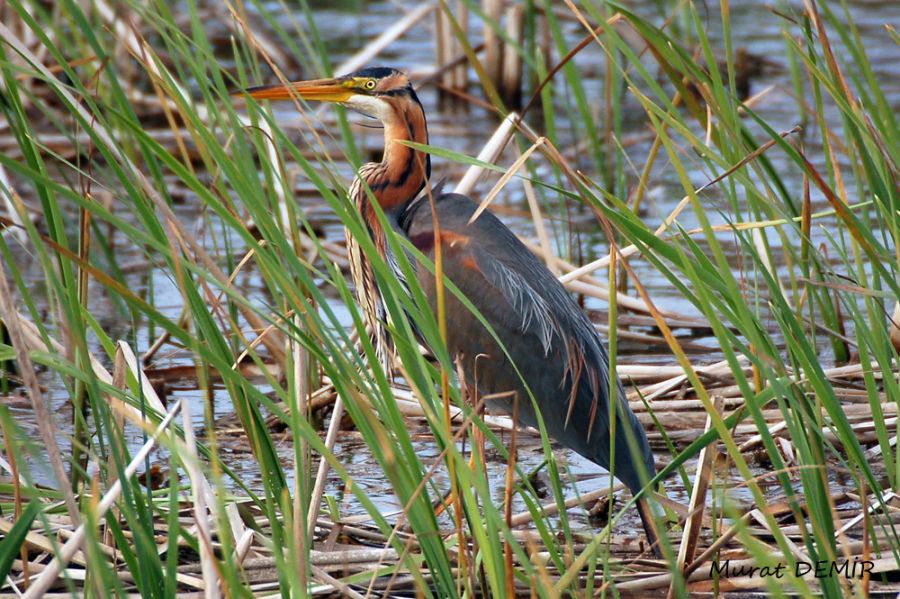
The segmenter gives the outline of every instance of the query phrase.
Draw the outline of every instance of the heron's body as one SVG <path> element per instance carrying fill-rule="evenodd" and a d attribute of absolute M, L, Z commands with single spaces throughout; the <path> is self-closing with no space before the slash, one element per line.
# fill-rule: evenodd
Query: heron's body
<path fill-rule="evenodd" d="M 498 397 L 487 404 L 512 415 L 515 400 L 519 423 L 537 428 L 539 424 L 530 396 L 535 399 L 548 435 L 581 455 L 610 470 L 610 434 L 609 378 L 607 354 L 594 328 L 557 279 L 494 215 L 487 211 L 468 224 L 478 205 L 470 199 L 457 193 L 435 197 L 441 240 L 444 272 L 489 323 L 506 350 L 454 295 L 446 292 L 447 345 L 450 354 L 458 359 L 469 383 L 476 385 L 480 393 Z M 615 475 L 636 492 L 642 485 L 626 438 L 632 433 L 646 475 L 653 476 L 653 459 L 644 430 L 629 407 L 619 377 L 613 379 L 618 395 Z M 410 207 L 400 220 L 401 229 L 428 258 L 435 260 L 430 201 L 422 200 Z M 429 270 L 421 266 L 417 271 L 419 283 L 436 311 L 436 280 Z"/>
<path fill-rule="evenodd" d="M 385 127 L 385 150 L 382 162 L 364 165 L 350 191 L 379 253 L 392 267 L 396 264 L 372 201 L 379 203 L 387 225 L 406 237 L 427 257 L 434 261 L 436 244 L 440 244 L 444 273 L 483 316 L 503 345 L 452 293 L 446 292 L 447 346 L 469 381 L 483 395 L 495 398 L 488 404 L 512 414 L 515 401 L 520 424 L 539 427 L 535 403 L 549 437 L 612 472 L 636 494 L 654 473 L 654 462 L 644 430 L 629 407 L 620 381 L 614 374 L 615 410 L 610 407 L 610 376 L 606 351 L 593 326 L 558 281 L 497 217 L 486 211 L 470 223 L 478 205 L 461 194 L 420 194 L 430 175 L 429 156 L 399 142 L 428 143 L 425 114 L 406 77 L 394 69 L 368 69 L 343 78 L 250 90 L 251 97 L 281 99 L 296 94 L 307 99 L 335 101 L 381 120 Z M 386 324 L 386 315 L 370 262 L 351 238 L 349 242 L 353 279 L 381 360 L 387 363 L 393 347 Z M 436 279 L 430 270 L 419 264 L 416 277 L 433 310 L 437 310 Z M 650 542 L 656 542 L 656 531 L 645 499 L 637 504 Z M 615 412 L 615 427 L 611 426 L 611 412 Z M 615 430 L 614 453 L 610 441 Z"/>

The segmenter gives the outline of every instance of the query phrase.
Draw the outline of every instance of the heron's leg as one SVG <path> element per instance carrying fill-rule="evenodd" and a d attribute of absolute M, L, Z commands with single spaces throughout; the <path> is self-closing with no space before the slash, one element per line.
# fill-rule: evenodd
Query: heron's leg
<path fill-rule="evenodd" d="M 477 385 L 474 384 L 470 385 L 464 369 L 465 357 L 465 353 L 461 352 L 455 356 L 455 362 L 460 389 L 460 393 L 464 403 L 470 404 L 473 408 L 476 417 L 483 420 L 484 410 L 484 403 L 480 400 Z M 472 452 L 468 461 L 469 470 L 474 472 L 476 467 L 476 454 L 483 465 L 485 463 L 484 458 L 484 446 L 485 440 L 481 428 L 476 425 L 474 419 L 470 425 L 472 428 Z"/>
<path fill-rule="evenodd" d="M 636 506 L 641 519 L 648 543 L 654 556 L 659 559 L 663 558 L 660 542 L 660 537 L 656 522 L 648 501 L 644 496 L 637 500 Z"/>

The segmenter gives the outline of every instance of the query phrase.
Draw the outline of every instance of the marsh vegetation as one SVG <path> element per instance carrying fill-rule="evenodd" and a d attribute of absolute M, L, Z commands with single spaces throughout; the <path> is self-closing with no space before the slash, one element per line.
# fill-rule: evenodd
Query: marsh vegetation
<path fill-rule="evenodd" d="M 681 596 L 735 592 L 828 597 L 897 594 L 899 565 L 897 415 L 900 398 L 900 45 L 898 4 L 889 1 L 776 3 L 443 2 L 404 9 L 394 3 L 142 2 L 0 1 L 0 431 L 0 572 L 7 576 L 0 594 L 188 596 Z M 237 101 L 230 93 L 248 86 L 338 74 L 376 63 L 408 69 L 428 114 L 434 176 L 488 204 L 563 282 L 602 333 L 661 468 L 653 484 L 667 532 L 663 560 L 650 559 L 629 495 L 604 473 L 535 430 L 516 431 L 504 415 L 480 416 L 467 401 L 446 352 L 423 353 L 405 317 L 421 309 L 374 259 L 398 343 L 399 368 L 386 373 L 377 365 L 350 282 L 343 230 L 364 239 L 366 228 L 345 194 L 357 166 L 380 154 L 383 133 L 366 118 L 329 107 Z M 439 339 L 436 319 L 417 324 Z M 455 500 L 435 511 L 452 488 Z"/>

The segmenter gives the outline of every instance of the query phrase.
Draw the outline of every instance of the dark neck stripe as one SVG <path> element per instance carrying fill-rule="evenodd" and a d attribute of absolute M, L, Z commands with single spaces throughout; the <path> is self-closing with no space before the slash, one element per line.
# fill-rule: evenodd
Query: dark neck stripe
<path fill-rule="evenodd" d="M 408 95 L 412 91 L 408 88 L 400 88 L 398 89 L 394 89 L 383 91 L 377 92 L 373 95 L 380 96 L 396 97 L 399 96 Z"/>

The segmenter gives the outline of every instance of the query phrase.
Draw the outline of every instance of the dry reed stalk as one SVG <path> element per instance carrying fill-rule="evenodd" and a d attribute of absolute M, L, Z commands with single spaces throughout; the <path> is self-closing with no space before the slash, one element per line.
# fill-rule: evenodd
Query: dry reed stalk
<path fill-rule="evenodd" d="M 325 251 L 325 256 L 331 261 L 344 271 L 349 270 L 349 262 L 347 255 L 346 248 L 341 244 L 322 239 L 315 241 L 304 232 L 300 233 L 301 248 L 305 251 L 319 251 L 319 244 Z"/>
<path fill-rule="evenodd" d="M 121 552 L 114 547 L 106 543 L 102 542 L 98 544 L 97 549 L 106 556 L 121 562 L 123 556 Z M 74 530 L 67 528 L 59 528 L 56 533 L 60 540 L 65 541 L 70 540 L 75 534 Z M 91 499 L 93 499 L 97 496 L 92 494 Z M 115 505 L 110 510 L 116 510 Z"/>
<path fill-rule="evenodd" d="M 278 205 L 278 220 L 282 233 L 290 248 L 296 253 L 295 237 L 290 217 L 290 209 L 288 205 L 289 192 L 285 189 L 283 177 L 273 177 L 274 191 Z M 257 126 L 263 134 L 265 140 L 265 147 L 268 163 L 272 165 L 282 165 L 273 141 L 275 137 L 268 121 L 262 119 Z M 229 283 L 233 282 L 240 265 L 229 279 Z M 225 292 L 221 291 L 220 297 Z M 291 196 L 290 201 L 294 201 Z"/>
<path fill-rule="evenodd" d="M 504 103 L 508 107 L 520 108 L 522 101 L 522 86 L 523 64 L 522 58 L 514 48 L 505 44 L 503 50 L 500 78 L 498 82 L 498 90 Z M 520 4 L 516 3 L 507 7 L 506 11 L 505 26 L 508 37 L 516 42 L 521 48 L 524 34 L 524 7 Z"/>
<path fill-rule="evenodd" d="M 744 453 L 751 451 L 762 444 L 763 438 L 762 434 L 756 434 L 739 445 L 739 450 Z M 776 422 L 768 428 L 768 434 L 773 437 L 777 436 L 787 429 L 787 422 L 782 420 L 781 422 Z"/>
<path fill-rule="evenodd" d="M 683 375 L 683 369 L 676 365 L 659 365 L 645 366 L 637 364 L 617 364 L 617 371 L 620 375 L 645 384 L 664 381 Z M 725 360 L 705 366 L 698 366 L 697 371 L 703 376 L 725 380 L 731 371 Z"/>
<path fill-rule="evenodd" d="M 141 410 L 111 395 L 104 395 L 115 418 L 127 418 L 132 424 L 148 433 L 153 433 L 153 428 L 146 415 L 153 413 L 162 420 L 166 414 L 166 409 L 150 381 L 150 377 L 140 368 L 138 360 L 128 344 L 123 341 L 118 341 L 116 347 L 116 360 L 121 362 L 141 387 L 139 394 L 147 404 Z M 115 379 L 102 366 L 93 355 L 89 356 L 95 374 L 100 380 L 116 386 Z M 205 479 L 203 479 L 204 486 L 203 491 L 207 497 L 213 497 L 212 491 Z M 59 344 L 51 339 L 51 345 L 55 348 Z M 215 502 L 210 502 L 211 509 L 215 509 Z M 122 533 L 127 537 L 131 534 L 126 531 Z M 177 438 L 174 443 L 179 444 Z"/>
<path fill-rule="evenodd" d="M 545 264 L 554 276 L 558 277 L 560 273 L 555 261 L 550 258 L 553 254 L 551 241 L 545 225 L 544 220 L 537 198 L 530 180 L 526 176 L 522 182 L 532 220 L 542 253 L 545 257 Z"/>
<path fill-rule="evenodd" d="M 451 109 L 468 108 L 469 104 L 462 101 L 461 96 L 467 94 L 468 90 L 467 58 L 460 42 L 454 33 L 449 15 L 444 14 L 445 10 L 450 11 L 449 5 L 445 4 L 440 5 L 435 11 L 435 32 L 438 91 L 439 109 Z M 456 20 L 465 35 L 468 30 L 468 5 L 462 0 L 456 3 L 457 16 Z"/>
<path fill-rule="evenodd" d="M 65 158 L 70 159 L 75 157 L 91 144 L 91 135 L 85 132 L 69 134 L 63 134 L 40 132 L 35 134 L 34 139 L 39 147 L 44 154 L 51 153 L 57 158 Z M 176 156 L 178 151 L 177 136 L 171 129 L 147 129 L 143 133 L 156 141 L 172 154 Z M 10 138 L 0 138 L 0 148 L 6 156 L 15 159 L 21 159 L 23 155 L 17 142 Z M 194 146 L 189 145 L 187 151 L 192 158 L 200 158 Z M 112 138 L 121 141 L 121 132 L 114 132 Z"/>
<path fill-rule="evenodd" d="M 435 12 L 435 48 L 436 64 L 438 69 L 442 69 L 452 54 L 450 47 L 450 41 L 451 33 L 445 19 L 441 5 Z M 448 83 L 452 83 L 448 72 L 444 71 L 439 77 L 442 87 L 446 87 Z M 441 91 L 439 94 L 439 108 L 443 108 L 442 104 L 446 95 Z"/>
<path fill-rule="evenodd" d="M 465 60 L 457 62 L 459 63 L 451 69 L 452 77 L 451 81 L 453 89 L 463 94 L 467 94 L 469 85 L 468 79 L 467 64 Z M 468 39 L 469 25 L 469 7 L 465 0 L 458 0 L 456 7 L 457 21 L 462 32 L 464 38 Z M 451 34 L 453 40 L 451 47 L 452 53 L 447 57 L 451 60 L 446 65 L 453 61 L 459 56 L 465 56 L 460 40 Z M 464 108 L 468 107 L 467 102 L 460 105 Z"/>
<path fill-rule="evenodd" d="M 566 288 L 575 293 L 603 300 L 609 302 L 609 294 L 608 287 L 599 283 L 595 284 L 588 283 L 582 280 L 574 280 L 563 284 Z M 644 314 L 651 314 L 649 307 L 640 299 L 617 291 L 617 304 L 623 308 Z M 667 320 L 671 319 L 675 322 L 682 324 L 691 319 L 697 327 L 708 327 L 708 323 L 705 324 L 701 321 L 667 310 L 660 310 L 660 314 Z M 557 257 L 556 261 L 563 271 L 574 268 L 569 262 Z M 525 244 L 532 248 L 532 244 Z"/>
<path fill-rule="evenodd" d="M 446 63 L 430 69 L 412 72 L 413 77 L 416 81 L 415 87 L 416 91 L 430 84 L 434 84 L 440 92 L 447 92 L 451 95 L 467 101 L 464 107 L 468 104 L 490 108 L 481 100 L 477 100 L 468 93 L 468 77 L 466 69 L 470 56 L 463 51 L 448 59 Z M 462 85 L 465 91 L 448 90 L 442 82 L 442 78 L 446 72 L 462 70 L 464 79 Z M 483 51 L 483 42 L 471 46 L 471 54 L 476 55 Z M 435 130 L 441 125 L 436 124 Z"/>
<path fill-rule="evenodd" d="M 176 581 L 180 584 L 196 591 L 203 591 L 204 587 L 204 582 L 201 578 L 183 573 L 177 572 L 175 576 Z M 134 576 L 129 570 L 118 570 L 116 573 L 122 581 L 134 584 L 135 580 Z M 196 592 L 190 596 L 195 598 L 199 596 Z M 66 572 L 64 572 L 62 576 L 66 576 Z"/>
<path fill-rule="evenodd" d="M 619 327 L 617 334 L 619 339 L 644 346 L 649 350 L 654 347 L 665 348 L 666 342 L 664 338 L 658 335 L 654 334 L 623 330 Z M 714 347 L 701 343 L 686 339 L 682 341 L 682 347 L 689 352 L 707 354 L 716 350 Z M 609 326 L 601 323 L 594 323 L 594 328 L 599 332 L 608 337 L 609 335 Z"/>
<path fill-rule="evenodd" d="M 323 454 L 321 457 L 310 501 L 309 510 L 307 517 L 307 532 L 308 538 L 312 538 L 314 534 L 322 499 L 327 481 L 327 477 L 329 470 L 329 463 Z M 333 451 L 341 425 L 344 410 L 342 397 L 336 395 L 330 423 L 326 434 L 325 447 L 329 452 Z"/>
<path fill-rule="evenodd" d="M 41 553 L 47 555 L 53 555 L 59 548 L 59 543 L 51 539 L 45 535 L 35 531 L 29 531 L 26 535 L 24 545 L 27 548 Z M 83 552 L 79 550 L 74 552 L 68 561 L 81 566 L 87 566 L 87 559 Z M 0 531 L 4 536 L 8 534 L 15 523 L 0 517 Z M 28 566 L 35 572 L 41 571 L 47 567 L 45 565 L 36 563 L 37 560 L 32 560 Z"/>
<path fill-rule="evenodd" d="M 751 519 L 756 521 L 757 523 L 767 535 L 775 536 L 770 525 L 765 516 L 765 512 L 764 508 L 759 508 L 749 511 Z M 784 541 L 791 553 L 797 559 L 803 561 L 809 561 L 809 557 L 807 553 L 790 538 L 789 535 L 785 535 Z"/>
<path fill-rule="evenodd" d="M 411 390 L 396 385 L 392 385 L 392 393 L 396 401 L 398 409 L 403 416 L 412 417 L 425 417 L 425 413 L 419 401 Z M 513 421 L 508 416 L 484 416 L 485 423 L 498 428 L 509 430 L 514 426 Z M 456 422 L 461 422 L 465 415 L 462 409 L 451 405 L 451 419 Z M 331 385 L 332 381 L 327 377 L 323 377 L 323 383 Z M 367 399 L 363 397 L 359 400 L 365 403 L 369 403 Z"/>
<path fill-rule="evenodd" d="M 353 589 L 348 585 L 334 578 L 323 570 L 315 566 L 311 566 L 313 578 L 331 587 L 336 591 L 340 592 L 343 597 L 348 597 L 352 599 L 365 599 L 365 597 Z"/>
<path fill-rule="evenodd" d="M 648 402 L 654 413 L 659 414 L 667 414 L 670 412 L 678 412 L 693 411 L 702 412 L 704 409 L 702 403 L 699 399 L 673 399 L 671 400 L 657 400 Z M 716 387 L 716 395 L 723 398 L 723 407 L 730 411 L 745 405 L 745 401 L 738 389 L 734 396 L 722 396 Z M 635 413 L 647 411 L 642 401 L 634 401 L 629 403 Z"/>
<path fill-rule="evenodd" d="M 866 368 L 861 364 L 851 364 L 847 365 L 823 369 L 823 373 L 831 382 L 835 379 L 863 379 Z M 884 376 L 881 365 L 874 361 L 868 365 L 867 369 L 871 371 L 872 376 L 879 380 Z M 891 372 L 890 375 L 896 375 L 898 372 Z"/>
<path fill-rule="evenodd" d="M 345 549 L 340 551 L 324 552 L 311 550 L 309 559 L 311 564 L 319 567 L 332 566 L 340 566 L 352 564 L 376 562 L 382 563 L 387 562 L 397 561 L 400 557 L 396 549 L 390 548 L 373 548 L 369 549 Z"/>
<path fill-rule="evenodd" d="M 564 503 L 564 507 L 568 509 L 580 505 L 588 504 L 596 501 L 601 498 L 610 496 L 610 491 L 615 492 L 624 489 L 624 484 L 618 483 L 611 490 L 609 486 L 605 485 L 602 488 L 567 499 Z M 533 513 L 526 511 L 511 516 L 509 523 L 509 527 L 514 528 L 533 521 Z M 559 505 L 554 501 L 540 506 L 539 512 L 544 516 L 551 516 L 559 512 Z"/>
<path fill-rule="evenodd" d="M 882 455 L 882 449 L 880 445 L 877 445 L 865 452 L 865 457 L 870 460 L 878 457 Z M 889 439 L 889 448 L 895 448 L 897 444 L 897 436 L 895 435 Z"/>
<path fill-rule="evenodd" d="M 651 404 L 657 417 L 665 422 L 670 433 L 680 433 L 677 437 L 690 439 L 688 434 L 702 434 L 705 411 L 698 405 L 699 399 L 694 399 L 689 409 L 679 409 L 679 399 L 659 407 L 655 402 Z M 736 437 L 747 438 L 737 447 L 741 454 L 750 453 L 758 444 L 758 428 L 752 423 L 737 424 L 734 430 Z M 857 439 L 862 444 L 877 443 L 878 439 L 875 433 L 876 424 L 871 419 L 850 425 L 857 433 Z M 783 421 L 783 415 L 779 409 L 767 409 L 762 411 L 762 415 L 771 426 L 772 434 L 777 438 L 785 437 L 786 433 L 784 427 L 774 425 Z M 645 415 L 646 410 L 641 408 L 638 402 L 632 402 L 631 406 L 642 422 L 650 422 Z M 840 446 L 840 441 L 826 425 L 821 432 L 830 442 Z M 897 422 L 895 417 L 885 421 L 883 425 L 890 430 L 896 430 Z M 732 405 L 736 408 L 740 408 L 739 398 L 735 397 Z M 650 431 L 651 436 L 657 434 Z"/>
<path fill-rule="evenodd" d="M 151 78 L 151 82 L 155 85 L 167 80 L 155 59 L 155 52 L 140 35 L 139 30 L 134 24 L 125 22 L 123 14 L 112 7 L 104 0 L 92 0 L 92 7 L 104 23 L 108 26 L 119 41 L 122 48 L 140 64 Z M 201 103 L 193 103 L 193 108 L 202 121 L 209 122 L 209 110 Z M 172 110 L 179 110 L 178 104 L 160 94 L 163 107 Z M 176 82 L 175 89 L 181 98 L 188 99 L 192 97 L 187 90 Z M 176 137 L 181 137 L 180 129 L 174 128 L 173 132 Z M 103 130 L 104 134 L 108 136 L 108 132 Z M 134 166 L 128 161 L 128 166 Z"/>
<path fill-rule="evenodd" d="M 182 415 L 186 455 L 182 455 L 186 471 L 191 482 L 191 491 L 194 519 L 198 541 L 204 585 L 204 595 L 206 599 L 217 599 L 221 594 L 218 582 L 219 577 L 213 545 L 213 529 L 210 523 L 208 508 L 213 508 L 204 490 L 208 483 L 200 468 L 200 459 L 196 446 L 189 404 L 185 402 L 182 409 Z"/>
<path fill-rule="evenodd" d="M 674 366 L 665 371 L 671 377 L 642 389 L 642 392 L 646 394 L 646 399 L 651 399 L 664 395 L 688 382 L 688 379 L 682 368 Z M 732 382 L 734 376 L 727 361 L 723 360 L 713 364 L 705 366 L 695 365 L 695 372 L 706 381 Z M 741 358 L 740 361 L 743 365 L 748 363 L 747 358 Z M 680 374 L 672 371 L 676 369 L 681 370 Z M 744 366 L 746 372 L 748 367 Z"/>
<path fill-rule="evenodd" d="M 365 544 L 383 544 L 387 542 L 387 537 L 377 529 L 364 527 L 366 521 L 371 521 L 372 517 L 368 516 L 363 517 L 359 516 L 355 517 L 344 517 L 337 523 L 321 518 L 317 521 L 316 526 L 324 530 L 329 530 L 336 534 L 342 534 L 359 540 Z M 360 522 L 360 526 L 355 526 L 351 523 L 355 521 Z M 328 551 L 322 550 L 321 553 L 327 553 Z M 329 545 L 326 547 L 333 547 L 333 545 Z"/>
<path fill-rule="evenodd" d="M 467 224 L 472 224 L 490 204 L 493 200 L 525 163 L 534 151 L 538 149 L 547 139 L 543 137 L 539 137 L 530 148 L 520 155 L 517 159 L 503 175 L 479 205 L 470 218 Z"/>
<path fill-rule="evenodd" d="M 49 348 L 45 343 L 40 333 L 35 325 L 26 319 L 21 313 L 17 313 L 24 341 L 30 351 L 48 351 L 60 354 L 64 354 L 64 347 L 57 341 L 51 337 L 48 337 L 49 343 Z M 93 372 L 101 382 L 112 385 L 113 379 L 100 362 L 92 355 L 90 355 L 90 361 Z"/>
<path fill-rule="evenodd" d="M 36 599 L 43 596 L 54 582 L 65 566 L 79 550 L 85 539 L 86 531 L 84 523 L 78 525 L 72 537 L 55 554 L 53 560 L 36 579 L 23 596 L 24 599 Z M 124 476 L 126 480 L 133 476 L 144 461 L 155 447 L 159 438 L 168 428 L 183 407 L 180 400 L 166 416 L 147 441 L 137 453 L 125 469 Z M 122 492 L 122 479 L 117 479 L 96 506 L 93 521 L 99 521 L 109 510 Z"/>
<path fill-rule="evenodd" d="M 504 0 L 482 0 L 482 9 L 485 18 L 483 30 L 484 50 L 483 67 L 488 78 L 494 85 L 501 81 L 503 65 L 503 49 L 502 40 L 490 23 L 492 22 L 499 26 L 503 12 Z"/>
<path fill-rule="evenodd" d="M 168 342 L 171 337 L 171 333 L 167 331 L 163 331 L 150 345 L 148 349 L 144 352 L 144 356 L 142 361 L 145 366 L 149 365 L 158 351 Z M 184 305 L 177 320 L 177 326 L 182 327 L 186 324 L 186 320 L 188 311 L 188 306 Z"/>
<path fill-rule="evenodd" d="M 500 124 L 475 158 L 480 162 L 493 164 L 497 160 L 512 138 L 514 128 L 521 118 L 516 112 L 511 112 Z M 484 168 L 473 164 L 467 170 L 463 177 L 455 187 L 453 192 L 465 195 L 471 195 L 473 190 L 485 172 Z"/>
<path fill-rule="evenodd" d="M 710 569 L 701 569 L 702 565 L 710 564 L 710 559 L 712 555 L 733 538 L 737 531 L 737 526 L 729 528 L 727 536 L 723 535 L 687 568 L 685 579 L 687 583 L 708 580 L 712 578 Z M 617 590 L 627 593 L 632 596 L 636 596 L 640 592 L 646 592 L 664 588 L 672 584 L 673 573 L 666 573 L 651 576 L 637 580 L 620 582 L 616 584 Z M 753 559 L 732 562 L 736 568 L 740 564 L 753 566 Z"/>
<path fill-rule="evenodd" d="M 277 328 L 284 321 L 294 317 L 294 311 L 290 310 L 282 315 L 276 315 L 273 322 L 269 324 L 263 329 L 253 329 L 257 336 L 251 341 L 249 341 L 241 335 L 241 339 L 246 346 L 237 357 L 232 365 L 233 370 L 241 367 L 241 363 L 261 344 L 266 345 L 266 339 L 271 335 L 280 335 L 281 331 Z M 279 379 L 284 370 L 282 363 L 276 360 L 276 364 L 269 364 L 267 365 L 270 376 L 275 376 Z"/>
<path fill-rule="evenodd" d="M 689 505 L 689 513 L 684 524 L 682 538 L 676 560 L 676 569 L 684 573 L 686 565 L 690 563 L 694 556 L 702 526 L 707 494 L 714 472 L 713 468 L 717 444 L 714 442 L 701 450 Z M 717 413 L 721 413 L 723 409 L 723 399 L 718 396 L 714 398 L 713 406 Z M 704 433 L 711 431 L 713 424 L 712 415 L 707 415 Z M 670 599 L 675 597 L 676 587 L 674 582 L 670 585 L 668 595 Z"/>
<path fill-rule="evenodd" d="M 0 454 L 0 469 L 6 470 L 11 476 L 15 484 L 21 487 L 26 485 L 26 481 L 22 477 L 15 465 L 5 459 Z M 5 438 L 4 442 L 8 440 Z"/>
<path fill-rule="evenodd" d="M 236 541 L 233 557 L 236 563 L 243 564 L 250 555 L 253 541 L 255 535 L 255 531 L 247 527 L 242 520 L 236 503 L 229 503 L 225 509 L 226 513 L 233 537 Z"/>
<path fill-rule="evenodd" d="M 321 387 L 312 393 L 309 399 L 309 409 L 314 412 L 337 401 L 338 396 L 331 384 L 323 383 Z"/>
<path fill-rule="evenodd" d="M 151 409 L 160 415 L 165 414 L 166 410 L 161 400 L 150 382 L 149 377 L 143 372 L 138 361 L 129 344 L 123 341 L 119 341 L 116 346 L 117 354 L 117 358 L 121 354 L 123 363 L 135 378 L 141 389 L 140 394 L 148 403 Z"/>

